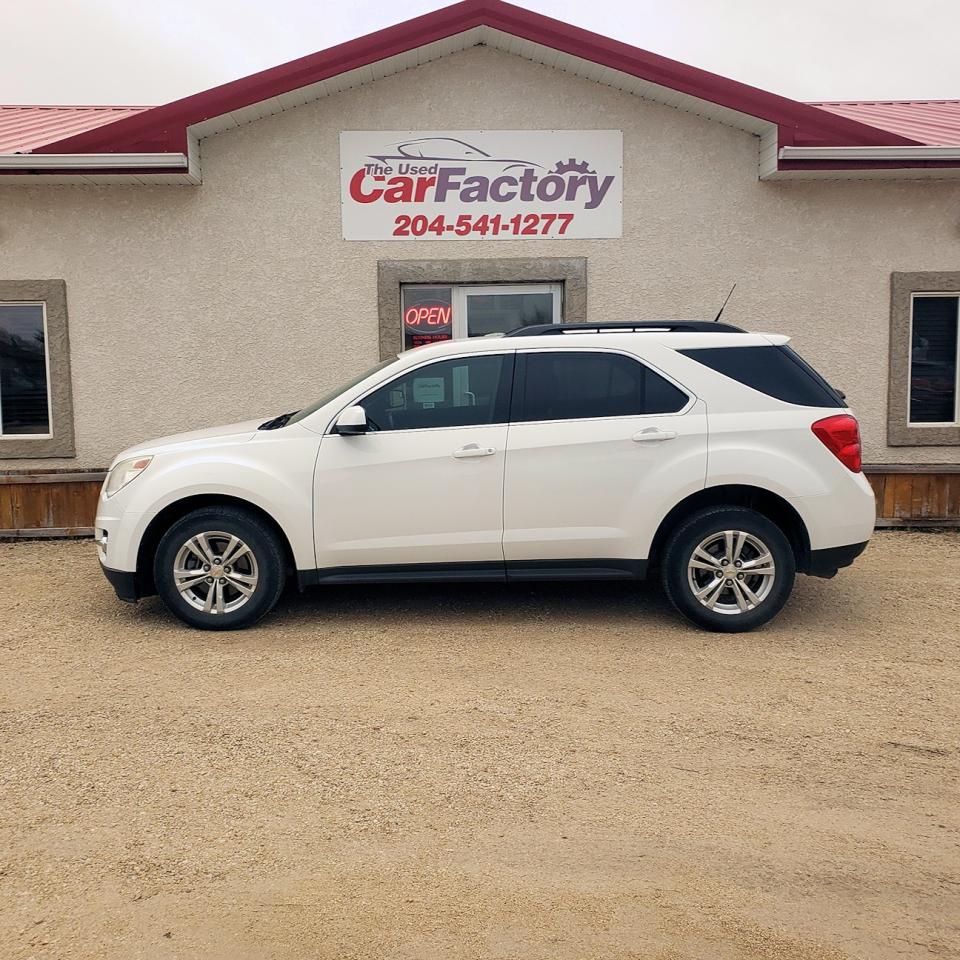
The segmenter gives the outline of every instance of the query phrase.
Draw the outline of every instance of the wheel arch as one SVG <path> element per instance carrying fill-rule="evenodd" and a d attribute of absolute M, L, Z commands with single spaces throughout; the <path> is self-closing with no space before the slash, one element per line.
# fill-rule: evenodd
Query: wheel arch
<path fill-rule="evenodd" d="M 806 573 L 810 567 L 811 549 L 809 534 L 805 524 L 799 513 L 786 499 L 767 489 L 751 485 L 737 484 L 726 484 L 709 487 L 699 490 L 680 501 L 669 511 L 661 522 L 652 541 L 648 559 L 651 568 L 656 565 L 670 535 L 688 517 L 704 508 L 722 506 L 746 507 L 756 511 L 778 525 L 787 537 L 793 550 L 798 572 Z"/>
<path fill-rule="evenodd" d="M 192 495 L 176 500 L 162 508 L 150 521 L 142 536 L 138 547 L 136 569 L 137 592 L 140 597 L 151 596 L 157 592 L 153 576 L 153 558 L 165 532 L 180 519 L 198 509 L 214 506 L 230 506 L 244 511 L 256 517 L 267 525 L 276 535 L 285 557 L 287 573 L 297 569 L 292 546 L 286 533 L 276 518 L 263 508 L 243 498 L 217 493 L 205 493 Z"/>

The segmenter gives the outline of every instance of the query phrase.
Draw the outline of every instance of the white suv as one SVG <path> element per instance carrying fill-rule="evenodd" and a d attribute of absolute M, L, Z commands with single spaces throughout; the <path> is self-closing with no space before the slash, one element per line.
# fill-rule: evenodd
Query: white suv
<path fill-rule="evenodd" d="M 250 625 L 272 610 L 289 576 L 302 588 L 319 584 L 478 580 L 639 579 L 656 569 L 674 606 L 689 620 L 712 631 L 746 631 L 771 619 L 787 601 L 797 571 L 827 578 L 861 554 L 875 524 L 874 496 L 861 471 L 859 429 L 842 396 L 787 346 L 788 337 L 748 333 L 721 322 L 650 322 L 530 326 L 507 335 L 421 347 L 385 362 L 296 413 L 174 436 L 129 448 L 115 460 L 103 487 L 96 524 L 101 565 L 120 598 L 131 601 L 158 592 L 175 616 L 198 628 L 229 629 Z"/>

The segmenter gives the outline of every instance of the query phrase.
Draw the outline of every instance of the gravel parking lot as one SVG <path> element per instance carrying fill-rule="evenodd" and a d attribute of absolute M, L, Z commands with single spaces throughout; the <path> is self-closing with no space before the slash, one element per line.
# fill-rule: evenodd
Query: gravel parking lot
<path fill-rule="evenodd" d="M 87 542 L 0 543 L 0 645 L 3 651 L 0 883 L 0 954 L 5 958 L 410 958 L 643 958 L 647 959 L 960 957 L 960 534 L 879 533 L 862 561 L 830 582 L 800 578 L 795 596 L 777 622 L 749 636 L 709 636 L 682 625 L 654 587 L 623 584 L 326 589 L 289 597 L 255 630 L 232 634 L 192 633 L 168 617 L 155 599 L 133 607 L 115 601 Z"/>

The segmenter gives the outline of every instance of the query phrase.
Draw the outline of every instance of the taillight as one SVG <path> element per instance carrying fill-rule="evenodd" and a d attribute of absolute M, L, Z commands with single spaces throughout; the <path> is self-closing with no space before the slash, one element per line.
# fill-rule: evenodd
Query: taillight
<path fill-rule="evenodd" d="M 858 421 L 850 414 L 840 414 L 823 419 L 813 423 L 811 428 L 814 433 L 835 456 L 852 472 L 860 472 L 862 464 L 861 441 Z"/>

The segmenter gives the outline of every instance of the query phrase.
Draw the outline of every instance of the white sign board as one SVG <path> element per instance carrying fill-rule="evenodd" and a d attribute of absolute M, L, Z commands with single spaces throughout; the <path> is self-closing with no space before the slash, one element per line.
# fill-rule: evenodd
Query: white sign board
<path fill-rule="evenodd" d="M 427 239 L 431 240 L 619 238 L 622 234 L 622 132 L 617 130 L 555 131 L 342 131 L 340 137 L 342 236 L 348 240 Z"/>
<path fill-rule="evenodd" d="M 433 404 L 444 402 L 445 392 L 445 380 L 441 377 L 415 377 L 413 383 L 413 399 L 416 404 Z"/>

